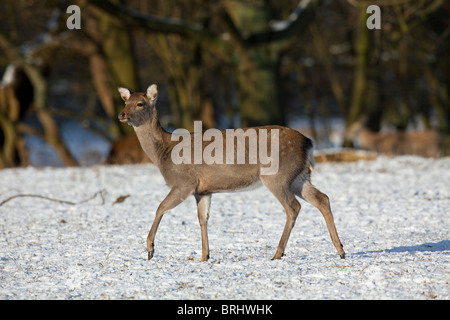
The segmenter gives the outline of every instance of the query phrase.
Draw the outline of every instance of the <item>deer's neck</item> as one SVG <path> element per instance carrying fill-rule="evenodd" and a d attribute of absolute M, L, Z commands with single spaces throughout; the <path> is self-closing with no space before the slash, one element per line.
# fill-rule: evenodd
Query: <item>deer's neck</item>
<path fill-rule="evenodd" d="M 142 148 L 153 163 L 159 167 L 164 156 L 168 149 L 168 145 L 170 142 L 170 135 L 160 124 L 157 118 L 155 118 L 140 126 L 134 128 Z"/>

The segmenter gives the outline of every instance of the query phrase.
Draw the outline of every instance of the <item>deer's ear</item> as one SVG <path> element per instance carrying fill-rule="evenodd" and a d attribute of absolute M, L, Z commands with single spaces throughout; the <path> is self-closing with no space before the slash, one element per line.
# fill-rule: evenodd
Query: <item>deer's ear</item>
<path fill-rule="evenodd" d="M 158 93 L 157 86 L 156 84 L 151 84 L 147 89 L 146 94 L 148 98 L 151 102 L 153 104 L 155 104 L 157 97 Z"/>
<path fill-rule="evenodd" d="M 122 99 L 125 101 L 127 101 L 130 97 L 131 94 L 129 89 L 122 87 L 118 87 L 118 90 L 120 94 Z"/>

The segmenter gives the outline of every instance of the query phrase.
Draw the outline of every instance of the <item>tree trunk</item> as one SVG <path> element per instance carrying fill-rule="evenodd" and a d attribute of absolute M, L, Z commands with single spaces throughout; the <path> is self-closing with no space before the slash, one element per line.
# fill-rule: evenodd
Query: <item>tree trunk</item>
<path fill-rule="evenodd" d="M 252 126 L 274 124 L 285 125 L 284 112 L 280 105 L 277 70 L 277 64 L 272 57 L 267 56 L 263 48 L 259 49 L 251 49 L 240 53 L 237 68 L 237 80 L 241 121 L 241 126 Z"/>
<path fill-rule="evenodd" d="M 442 152 L 444 156 L 450 156 L 450 87 L 450 83 L 447 81 L 444 83 L 439 80 L 433 67 L 429 65 L 425 69 L 425 77 L 428 83 L 430 93 L 430 100 L 436 111 L 437 124 L 438 128 L 437 128 L 442 137 Z M 444 79 L 447 80 L 448 76 L 444 76 Z M 434 66 L 435 68 L 439 66 Z"/>
<path fill-rule="evenodd" d="M 76 166 L 77 164 L 76 160 L 61 139 L 59 129 L 55 121 L 47 108 L 47 102 L 48 86 L 47 81 L 36 66 L 25 64 L 22 67 L 32 83 L 34 91 L 34 102 L 37 112 L 37 116 L 44 129 L 45 139 L 56 151 L 65 165 L 70 166 Z"/>
<path fill-rule="evenodd" d="M 171 85 L 175 88 L 169 92 L 169 97 L 172 110 L 174 125 L 192 131 L 194 127 L 194 120 L 200 120 L 202 111 L 203 77 L 203 64 L 202 59 L 196 57 L 200 49 L 196 43 L 186 43 L 179 35 L 167 35 L 159 34 L 154 37 L 149 38 L 153 48 L 163 63 L 170 80 Z"/>
<path fill-rule="evenodd" d="M 100 38 L 100 43 L 109 72 L 110 82 L 115 110 L 113 120 L 117 122 L 117 116 L 123 107 L 123 102 L 116 90 L 118 86 L 128 87 L 131 90 L 139 90 L 139 86 L 136 69 L 133 49 L 132 38 L 127 28 L 108 14 L 100 11 L 98 18 Z M 119 125 L 119 135 L 122 136 L 132 133 L 133 129 L 129 126 Z M 113 1 L 117 3 L 118 1 Z"/>
<path fill-rule="evenodd" d="M 369 30 L 366 25 L 367 17 L 366 8 L 361 6 L 359 14 L 357 29 L 356 28 L 357 35 L 354 46 L 356 59 L 354 70 L 353 79 L 352 95 L 350 105 L 346 119 L 346 127 L 348 127 L 359 119 L 363 113 L 363 109 L 365 100 L 365 95 L 367 91 L 367 83 L 368 63 L 370 44 L 370 37 Z M 343 143 L 343 147 L 352 147 L 353 142 L 346 139 Z"/>
<path fill-rule="evenodd" d="M 316 22 L 312 22 L 309 29 L 311 33 L 316 50 L 321 61 L 327 73 L 330 83 L 332 91 L 342 114 L 345 116 L 347 113 L 347 100 L 346 102 L 344 91 L 341 85 L 341 82 L 329 57 L 329 50 L 322 35 L 322 32 L 320 31 Z"/>
<path fill-rule="evenodd" d="M 356 58 L 356 62 L 354 74 L 352 95 L 349 113 L 347 117 L 347 126 L 358 120 L 362 113 L 364 104 L 364 99 L 367 87 L 367 79 L 368 59 L 370 51 L 370 37 L 369 30 L 366 25 L 367 15 L 365 7 L 361 7 L 359 15 L 358 27 L 357 31 L 358 33 L 355 44 Z"/>
<path fill-rule="evenodd" d="M 0 152 L 0 168 L 13 167 L 17 165 L 16 156 L 16 142 L 18 138 L 16 129 L 12 122 L 6 117 L 0 109 Z"/>
<path fill-rule="evenodd" d="M 280 100 L 278 84 L 278 63 L 279 53 L 274 44 L 267 44 L 262 46 L 248 47 L 236 45 L 239 49 L 235 51 L 236 78 L 237 82 L 240 108 L 241 126 L 249 126 L 273 124 L 285 125 L 284 113 L 280 104 Z M 270 20 L 270 10 L 268 10 L 266 1 L 258 0 L 254 1 L 227 1 L 227 9 L 235 24 L 242 34 L 249 34 L 263 31 L 268 29 Z"/>

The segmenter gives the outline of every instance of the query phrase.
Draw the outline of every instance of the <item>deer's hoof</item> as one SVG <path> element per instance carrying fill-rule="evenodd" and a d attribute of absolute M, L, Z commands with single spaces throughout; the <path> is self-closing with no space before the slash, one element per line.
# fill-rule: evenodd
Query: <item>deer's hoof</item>
<path fill-rule="evenodd" d="M 279 260 L 284 256 L 286 255 L 283 253 L 279 254 L 277 252 L 271 260 Z"/>

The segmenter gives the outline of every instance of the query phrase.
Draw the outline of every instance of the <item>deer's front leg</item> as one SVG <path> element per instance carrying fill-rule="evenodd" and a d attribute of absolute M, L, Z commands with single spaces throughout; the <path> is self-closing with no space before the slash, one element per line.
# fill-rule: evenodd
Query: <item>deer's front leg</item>
<path fill-rule="evenodd" d="M 152 259 L 154 252 L 154 239 L 161 219 L 165 212 L 173 208 L 179 204 L 184 201 L 187 196 L 193 192 L 189 189 L 185 189 L 173 188 L 166 197 L 160 204 L 156 212 L 156 215 L 149 233 L 147 239 L 148 260 Z"/>

